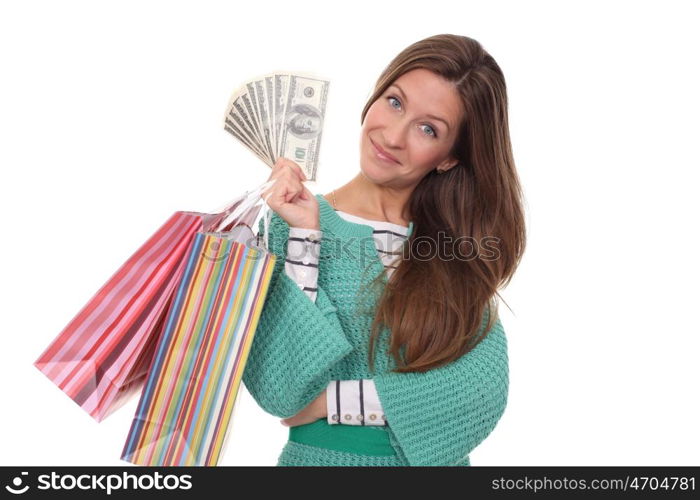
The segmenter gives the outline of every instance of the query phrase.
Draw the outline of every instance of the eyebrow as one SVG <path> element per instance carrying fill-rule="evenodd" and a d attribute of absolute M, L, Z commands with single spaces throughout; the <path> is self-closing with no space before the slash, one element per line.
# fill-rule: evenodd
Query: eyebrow
<path fill-rule="evenodd" d="M 433 119 L 441 121 L 444 123 L 448 131 L 450 129 L 449 125 L 446 120 L 431 114 L 427 114 L 426 116 Z M 402 95 L 407 104 L 408 104 L 408 100 L 406 95 L 402 89 L 398 86 L 399 85 L 395 83 L 391 85 L 390 84 L 390 88 L 392 86 L 398 89 L 399 91 Z"/>

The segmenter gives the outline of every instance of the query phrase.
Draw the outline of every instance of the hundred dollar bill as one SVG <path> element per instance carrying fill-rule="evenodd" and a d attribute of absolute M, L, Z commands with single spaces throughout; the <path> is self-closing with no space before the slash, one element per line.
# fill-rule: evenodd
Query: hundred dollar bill
<path fill-rule="evenodd" d="M 271 166 L 274 164 L 261 146 L 254 132 L 250 127 L 250 120 L 241 114 L 242 107 L 239 106 L 234 103 L 234 105 L 229 111 L 225 119 L 225 126 L 233 130 L 226 130 L 230 132 L 236 131 L 246 140 L 242 142 L 247 146 L 252 146 L 254 151 L 259 155 L 264 162 Z M 238 134 L 232 134 L 234 137 L 239 138 Z"/>
<path fill-rule="evenodd" d="M 241 93 L 240 100 L 248 113 L 245 114 L 250 122 L 248 126 L 252 126 L 258 138 L 259 143 L 274 165 L 271 151 L 267 149 L 261 129 L 261 121 L 259 118 L 260 113 L 257 109 L 257 101 L 253 84 L 247 84 L 248 92 Z"/>
<path fill-rule="evenodd" d="M 282 116 L 275 117 L 280 126 L 279 145 L 279 155 L 292 160 L 299 164 L 308 179 L 315 182 L 324 119 L 330 81 L 317 78 L 309 75 L 289 74 L 284 100 L 284 111 Z"/>
<path fill-rule="evenodd" d="M 283 156 L 296 162 L 301 166 L 309 180 L 316 180 L 316 176 L 322 129 L 324 121 L 329 82 L 310 73 L 275 72 L 259 76 L 250 80 L 234 92 L 229 100 L 224 118 L 224 129 L 269 166 L 273 166 L 279 157 Z"/>
<path fill-rule="evenodd" d="M 233 93 L 229 100 L 224 118 L 224 129 L 242 142 L 248 147 L 254 146 L 253 151 L 263 159 L 265 163 L 272 167 L 274 162 L 271 152 L 265 147 L 259 132 L 260 128 L 258 121 L 258 113 L 255 108 L 254 99 L 251 98 L 248 92 L 254 90 L 253 84 L 246 84 L 245 87 L 238 89 Z M 231 121 L 235 122 L 237 128 L 231 126 Z M 241 136 L 248 139 L 244 141 Z M 234 134 L 235 130 L 239 134 Z"/>
<path fill-rule="evenodd" d="M 276 161 L 278 157 L 278 153 L 275 133 L 274 129 L 273 98 L 273 81 L 274 75 L 265 75 L 264 78 L 265 100 L 268 117 L 268 122 L 270 129 L 272 148 L 273 146 L 273 157 Z"/>
<path fill-rule="evenodd" d="M 281 131 L 285 106 L 285 96 L 287 95 L 287 91 L 289 79 L 289 75 L 285 74 L 275 73 L 273 80 L 273 128 L 276 144 L 276 151 L 278 158 L 280 155 L 280 145 Z"/>
<path fill-rule="evenodd" d="M 270 117 L 265 94 L 265 84 L 264 80 L 255 80 L 254 86 L 257 108 L 259 112 L 260 127 L 263 141 L 273 164 L 276 160 L 276 155 L 275 150 L 272 145 L 272 137 Z"/>
<path fill-rule="evenodd" d="M 245 137 L 245 133 L 230 119 L 226 118 L 224 129 L 228 132 L 235 137 L 240 141 L 253 153 L 262 160 L 267 163 L 268 160 L 264 154 L 258 150 L 256 146 Z"/>

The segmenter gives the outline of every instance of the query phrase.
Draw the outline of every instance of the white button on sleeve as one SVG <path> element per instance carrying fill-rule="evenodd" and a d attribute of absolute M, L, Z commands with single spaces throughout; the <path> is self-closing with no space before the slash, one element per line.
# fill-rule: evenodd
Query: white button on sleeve
<path fill-rule="evenodd" d="M 329 425 L 339 424 L 340 416 L 338 412 L 337 404 L 336 389 L 336 381 L 331 381 L 327 386 L 326 390 L 327 404 L 327 421 Z"/>
<path fill-rule="evenodd" d="M 385 425 L 384 413 L 373 379 L 363 379 L 363 396 L 365 420 L 365 425 Z M 375 414 L 375 419 L 370 417 Z"/>
<path fill-rule="evenodd" d="M 314 303 L 317 294 L 318 266 L 320 251 L 320 241 L 322 237 L 322 231 L 311 229 L 290 227 L 285 266 L 285 272 Z"/>
<path fill-rule="evenodd" d="M 370 425 L 381 426 L 386 424 L 383 418 L 383 411 L 373 380 L 368 379 L 352 380 L 333 381 L 327 385 L 327 419 L 329 424 L 358 425 Z"/>

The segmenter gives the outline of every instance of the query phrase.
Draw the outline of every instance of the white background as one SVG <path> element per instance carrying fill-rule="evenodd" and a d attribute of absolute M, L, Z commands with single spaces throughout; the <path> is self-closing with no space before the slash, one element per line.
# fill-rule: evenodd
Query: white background
<path fill-rule="evenodd" d="M 2 209 L 0 392 L 0 465 L 125 465 L 119 458 L 138 398 L 98 425 L 31 365 L 47 345 L 122 263 L 176 210 L 210 211 L 268 178 L 269 169 L 222 129 L 222 116 L 231 92 L 251 77 L 276 70 L 313 71 L 331 80 L 316 193 L 328 193 L 358 173 L 360 112 L 380 71 L 404 47 L 431 34 L 452 33 L 475 37 L 495 58 L 506 75 L 514 156 L 525 192 L 529 235 L 527 253 L 512 283 L 503 292 L 502 319 L 508 336 L 511 378 L 508 408 L 494 432 L 471 454 L 472 465 L 699 465 L 698 341 L 698 159 L 697 26 L 689 2 L 481 2 L 455 1 L 289 2 L 62 2 L 3 2 L 0 11 L 0 201 Z M 275 418 L 264 413 L 243 388 L 223 465 L 274 465 L 289 431 Z"/>

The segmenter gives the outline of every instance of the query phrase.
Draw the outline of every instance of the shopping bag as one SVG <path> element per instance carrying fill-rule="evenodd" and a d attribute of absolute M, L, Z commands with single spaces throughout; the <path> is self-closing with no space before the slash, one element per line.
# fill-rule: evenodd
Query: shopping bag
<path fill-rule="evenodd" d="M 185 465 L 217 465 L 228 437 L 234 407 L 245 365 L 272 275 L 276 256 L 267 250 L 267 228 L 262 239 L 254 237 L 251 224 L 236 224 L 230 232 L 198 232 L 187 258 L 187 265 L 165 322 L 165 329 L 158 343 L 141 397 L 121 456 L 122 460 L 141 465 L 162 466 Z M 271 210 L 263 210 L 263 224 L 269 225 Z M 251 207 L 251 213 L 259 212 L 258 205 Z"/>
<path fill-rule="evenodd" d="M 246 193 L 225 206 L 222 210 L 214 214 L 180 211 L 174 213 L 109 279 L 49 345 L 33 364 L 66 394 L 99 422 L 121 406 L 142 386 L 159 336 L 163 329 L 166 312 L 185 266 L 185 257 L 198 231 L 226 228 L 232 214 L 248 200 L 250 193 Z M 267 182 L 252 192 L 259 192 L 271 183 Z"/>

